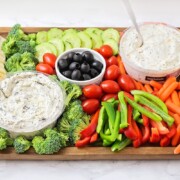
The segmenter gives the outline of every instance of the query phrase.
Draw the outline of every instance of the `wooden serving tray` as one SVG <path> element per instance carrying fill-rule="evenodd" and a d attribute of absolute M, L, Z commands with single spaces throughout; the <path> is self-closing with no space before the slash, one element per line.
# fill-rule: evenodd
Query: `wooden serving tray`
<path fill-rule="evenodd" d="M 5 150 L 1 151 L 0 152 L 0 160 L 178 160 L 180 159 L 180 155 L 173 155 L 174 147 L 158 147 L 148 146 L 136 148 L 131 147 L 127 147 L 121 151 L 119 152 L 111 152 L 111 149 L 107 147 L 99 147 L 95 146 L 97 147 L 89 147 L 79 148 L 79 149 L 75 147 L 68 147 L 61 150 L 57 153 L 52 155 L 40 155 L 36 154 L 32 148 L 24 154 L 17 154 L 14 149 L 15 148 L 10 147 Z M 49 29 L 52 27 L 24 27 L 23 30 L 27 33 L 31 33 Z M 11 27 L 0 27 L 0 36 L 6 37 Z M 118 27 L 120 28 L 115 27 L 114 29 L 116 29 L 120 32 L 124 31 L 125 29 L 126 28 Z M 72 27 L 58 27 L 64 30 L 70 28 L 74 28 Z M 84 27 L 73 27 L 80 30 L 85 29 Z M 107 29 L 107 27 L 102 28 L 102 27 L 99 29 Z"/>

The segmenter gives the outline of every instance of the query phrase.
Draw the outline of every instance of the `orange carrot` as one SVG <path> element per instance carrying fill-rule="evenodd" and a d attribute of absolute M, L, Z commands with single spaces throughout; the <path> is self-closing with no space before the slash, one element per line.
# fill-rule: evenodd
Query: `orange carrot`
<path fill-rule="evenodd" d="M 178 83 L 177 82 L 173 82 L 173 83 L 169 85 L 165 90 L 164 88 L 164 92 L 163 90 L 161 94 L 160 93 L 160 97 L 163 101 L 167 101 L 166 100 L 176 88 L 178 85 Z"/>
<path fill-rule="evenodd" d="M 138 82 L 139 86 L 140 86 L 140 90 L 146 91 L 146 90 L 141 82 Z"/>
<path fill-rule="evenodd" d="M 173 103 L 178 106 L 180 106 L 180 100 L 178 96 L 178 93 L 175 91 L 173 91 L 172 95 L 171 93 L 171 98 Z"/>
<path fill-rule="evenodd" d="M 180 90 L 178 93 L 179 98 L 180 100 Z"/>
<path fill-rule="evenodd" d="M 145 88 L 147 92 L 152 93 L 153 91 L 153 90 L 149 84 L 145 84 L 144 87 Z"/>
<path fill-rule="evenodd" d="M 179 90 L 180 90 L 180 82 L 178 82 L 178 85 L 176 89 Z"/>
<path fill-rule="evenodd" d="M 126 74 L 125 68 L 123 62 L 121 61 L 119 61 L 119 64 L 120 74 Z"/>
<path fill-rule="evenodd" d="M 162 84 L 159 83 L 159 82 L 152 80 L 150 82 L 151 87 L 152 85 L 153 87 L 158 89 L 158 90 L 162 88 Z"/>
<path fill-rule="evenodd" d="M 180 116 L 178 114 L 174 114 L 172 115 L 175 121 L 175 124 L 178 125 L 180 124 Z"/>
<path fill-rule="evenodd" d="M 179 115 L 180 115 L 180 107 L 179 107 L 173 103 L 169 101 L 166 101 L 165 103 L 168 109 L 173 112 Z"/>
<path fill-rule="evenodd" d="M 176 133 L 173 137 L 171 143 L 172 146 L 177 146 L 178 143 L 180 138 L 179 134 L 176 132 Z"/>
<path fill-rule="evenodd" d="M 180 123 L 177 127 L 177 132 L 180 136 Z"/>
<path fill-rule="evenodd" d="M 158 92 L 158 89 L 155 87 L 153 88 L 155 92 Z"/>
<path fill-rule="evenodd" d="M 138 82 L 137 81 L 133 79 L 133 81 L 137 90 L 140 90 L 141 89 Z"/>
<path fill-rule="evenodd" d="M 172 76 L 170 77 L 166 80 L 161 88 L 158 93 L 159 96 L 160 94 L 161 96 L 162 92 L 164 92 L 165 89 L 169 87 L 169 85 L 170 85 L 177 80 L 176 79 L 176 78 Z"/>
<path fill-rule="evenodd" d="M 180 143 L 174 150 L 174 154 L 180 154 Z"/>

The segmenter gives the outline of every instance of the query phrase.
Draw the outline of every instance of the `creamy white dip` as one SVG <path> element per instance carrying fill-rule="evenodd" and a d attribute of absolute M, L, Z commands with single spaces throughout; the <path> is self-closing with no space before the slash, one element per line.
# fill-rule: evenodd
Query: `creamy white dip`
<path fill-rule="evenodd" d="M 168 26 L 161 24 L 145 24 L 140 26 L 140 31 L 142 35 L 144 43 L 140 48 L 140 42 L 141 42 L 137 33 L 135 29 L 133 28 L 132 28 L 125 32 L 121 41 L 121 51 L 128 60 L 139 67 L 142 67 L 143 69 L 152 70 L 167 70 L 179 67 L 180 69 L 180 32 L 177 30 Z"/>
<path fill-rule="evenodd" d="M 57 118 L 62 113 L 64 105 L 64 96 L 63 92 L 57 83 L 49 78 L 45 75 L 40 73 L 30 72 L 23 72 L 14 75 L 0 82 L 0 126 L 9 130 L 17 132 L 29 132 L 42 129 Z"/>

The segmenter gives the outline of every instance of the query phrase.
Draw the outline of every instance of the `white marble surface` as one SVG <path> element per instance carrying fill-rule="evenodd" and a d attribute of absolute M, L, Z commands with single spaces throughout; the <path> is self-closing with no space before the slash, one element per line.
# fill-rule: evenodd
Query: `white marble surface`
<path fill-rule="evenodd" d="M 91 180 L 98 179 L 121 179 L 125 178 L 129 180 L 135 179 L 142 180 L 144 179 L 149 180 L 163 179 L 164 180 L 180 180 L 180 161 L 96 161 L 58 162 L 50 161 L 52 162 L 44 161 L 43 162 L 37 161 L 0 161 L 0 180 L 32 180 L 41 179 L 45 180 L 54 179 L 75 179 L 82 180 L 86 179 Z M 0 26 L 11 26 L 16 23 L 20 23 L 24 26 L 66 26 L 70 27 L 81 26 L 125 26 L 132 25 L 123 7 L 121 0 L 87 0 L 89 1 L 81 0 L 47 0 L 0 0 Z M 134 9 L 138 18 L 138 22 L 151 21 L 165 22 L 176 26 L 180 26 L 180 0 L 132 0 Z"/>

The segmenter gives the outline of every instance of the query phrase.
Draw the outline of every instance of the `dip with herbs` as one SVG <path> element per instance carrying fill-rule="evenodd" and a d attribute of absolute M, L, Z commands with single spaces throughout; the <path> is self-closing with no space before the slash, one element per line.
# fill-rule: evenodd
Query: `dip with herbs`
<path fill-rule="evenodd" d="M 175 69 L 180 68 L 180 32 L 174 28 L 161 24 L 145 24 L 140 26 L 140 31 L 142 35 L 144 41 L 142 46 L 140 46 L 141 42 L 135 29 L 133 28 L 132 28 L 125 32 L 121 41 L 121 53 L 131 62 L 139 67 L 142 67 L 143 69 L 160 71 L 167 70 L 175 68 Z"/>

